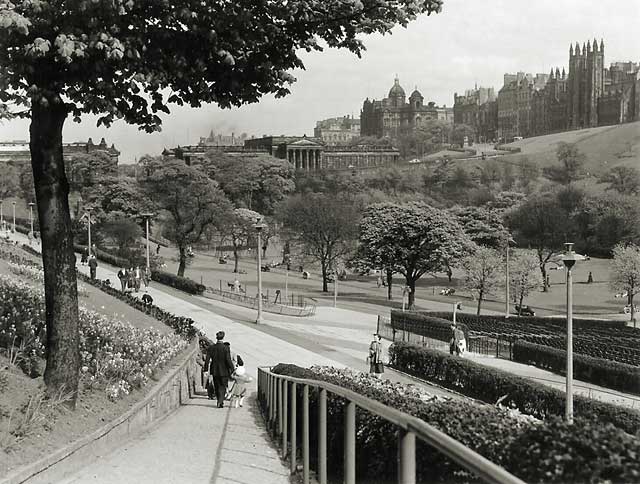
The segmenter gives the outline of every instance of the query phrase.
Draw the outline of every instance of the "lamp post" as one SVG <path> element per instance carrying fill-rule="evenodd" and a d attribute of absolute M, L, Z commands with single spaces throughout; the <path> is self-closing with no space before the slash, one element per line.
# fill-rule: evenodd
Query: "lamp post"
<path fill-rule="evenodd" d="M 506 255 L 505 278 L 505 319 L 509 318 L 510 313 L 509 310 L 509 303 L 510 293 L 509 295 L 510 287 L 509 262 L 509 239 L 507 235 L 506 246 Z"/>
<path fill-rule="evenodd" d="M 90 257 L 92 252 L 91 235 L 91 218 L 90 209 L 87 209 L 88 225 L 88 254 Z"/>
<path fill-rule="evenodd" d="M 146 271 L 147 277 L 150 277 L 150 249 L 149 230 L 150 218 L 154 215 L 151 213 L 142 213 L 141 216 L 145 219 L 146 239 Z"/>
<path fill-rule="evenodd" d="M 12 202 L 13 210 L 13 223 L 12 232 L 15 233 L 16 229 L 16 219 L 15 212 L 16 202 L 14 201 Z"/>
<path fill-rule="evenodd" d="M 562 260 L 566 268 L 566 282 L 567 292 L 566 296 L 567 310 L 567 351 L 566 374 L 566 396 L 565 419 L 569 424 L 573 423 L 573 390 L 572 386 L 573 382 L 573 353 L 572 334 L 573 330 L 572 311 L 573 298 L 572 289 L 572 268 L 578 260 L 582 260 L 584 258 L 573 251 L 573 243 L 565 243 L 566 251 L 562 258 Z"/>
<path fill-rule="evenodd" d="M 33 206 L 36 204 L 33 202 L 29 202 L 28 207 L 29 205 L 30 213 L 30 231 L 33 236 L 34 231 L 33 226 Z"/>
<path fill-rule="evenodd" d="M 261 232 L 267 225 L 263 224 L 261 219 L 258 219 L 257 223 L 253 226 L 257 232 L 257 272 L 258 294 L 258 312 L 256 321 L 256 325 L 262 323 L 262 288 L 261 265 Z"/>
<path fill-rule="evenodd" d="M 3 200 L 0 200 L 0 228 L 4 229 L 4 225 L 3 210 Z"/>
<path fill-rule="evenodd" d="M 333 308 L 337 308 L 338 285 L 338 273 L 337 269 L 333 271 L 334 281 L 334 293 Z"/>

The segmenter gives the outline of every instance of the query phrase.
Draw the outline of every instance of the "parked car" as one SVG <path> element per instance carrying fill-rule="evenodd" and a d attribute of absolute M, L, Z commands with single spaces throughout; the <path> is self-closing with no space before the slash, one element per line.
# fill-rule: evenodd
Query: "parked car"
<path fill-rule="evenodd" d="M 531 307 L 527 305 L 523 305 L 522 308 L 521 306 L 516 304 L 514 308 L 517 314 L 525 316 L 535 316 L 535 312 L 534 311 Z"/>

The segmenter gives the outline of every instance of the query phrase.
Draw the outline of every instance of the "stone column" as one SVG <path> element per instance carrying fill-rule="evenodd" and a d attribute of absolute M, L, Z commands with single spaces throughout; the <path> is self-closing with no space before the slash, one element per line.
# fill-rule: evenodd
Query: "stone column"
<path fill-rule="evenodd" d="M 297 171 L 300 167 L 300 153 L 298 149 L 295 149 L 294 154 L 295 152 L 294 158 L 295 156 L 295 168 Z"/>

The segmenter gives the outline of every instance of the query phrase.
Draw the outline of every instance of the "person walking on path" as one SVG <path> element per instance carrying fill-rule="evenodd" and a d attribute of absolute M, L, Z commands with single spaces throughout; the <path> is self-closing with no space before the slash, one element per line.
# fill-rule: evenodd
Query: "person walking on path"
<path fill-rule="evenodd" d="M 81 265 L 86 265 L 88 261 L 88 258 L 89 252 L 87 247 L 84 247 L 81 254 Z"/>
<path fill-rule="evenodd" d="M 133 267 L 131 267 L 128 272 L 128 280 L 127 278 L 128 284 L 128 288 L 132 290 L 132 291 L 135 290 L 135 283 L 136 285 L 135 276 L 135 272 Z"/>
<path fill-rule="evenodd" d="M 593 276 L 591 270 L 588 274 L 587 284 L 589 284 L 593 283 Z"/>
<path fill-rule="evenodd" d="M 217 408 L 224 408 L 224 399 L 226 394 L 228 382 L 235 369 L 232 361 L 229 347 L 225 346 L 224 342 L 225 332 L 220 331 L 216 333 L 216 344 L 211 345 L 207 351 L 205 362 L 205 367 L 209 372 L 209 381 L 212 380 L 217 402 Z"/>
<path fill-rule="evenodd" d="M 209 384 L 208 371 L 205 365 L 206 363 L 206 357 L 208 350 L 212 343 L 209 339 L 202 337 L 199 340 L 199 349 L 198 354 L 196 359 L 196 363 L 201 367 L 201 386 L 206 389 L 207 393 L 209 399 L 214 399 L 214 394 L 213 385 Z"/>
<path fill-rule="evenodd" d="M 140 267 L 136 265 L 135 272 L 135 293 L 139 292 L 141 285 L 141 281 L 142 277 Z"/>
<path fill-rule="evenodd" d="M 143 280 L 145 287 L 145 291 L 146 291 L 150 283 L 151 277 L 150 270 L 147 270 L 146 266 L 143 270 Z"/>
<path fill-rule="evenodd" d="M 230 406 L 236 408 L 239 406 L 243 407 L 244 400 L 247 390 L 247 384 L 251 382 L 252 378 L 246 374 L 246 368 L 240 363 L 232 375 L 233 385 L 230 391 Z"/>
<path fill-rule="evenodd" d="M 378 333 L 374 333 L 374 338 L 370 345 L 369 350 L 369 354 L 368 361 L 370 365 L 370 373 L 379 379 L 384 372 L 383 355 L 383 350 L 381 342 L 381 337 Z"/>
<path fill-rule="evenodd" d="M 95 280 L 96 279 L 97 267 L 97 260 L 95 256 L 91 255 L 89 258 L 88 264 L 90 269 L 90 276 L 91 280 Z"/>

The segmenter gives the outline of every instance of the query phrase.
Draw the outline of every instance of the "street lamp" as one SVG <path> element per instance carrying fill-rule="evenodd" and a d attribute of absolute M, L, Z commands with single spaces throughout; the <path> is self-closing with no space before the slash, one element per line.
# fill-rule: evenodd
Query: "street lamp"
<path fill-rule="evenodd" d="M 12 232 L 15 233 L 16 229 L 16 219 L 15 212 L 16 202 L 14 201 L 12 202 L 13 210 L 13 228 Z"/>
<path fill-rule="evenodd" d="M 29 202 L 30 216 L 30 231 L 33 237 L 34 230 L 33 227 L 33 206 L 36 204 L 33 202 Z"/>
<path fill-rule="evenodd" d="M 0 228 L 3 230 L 5 225 L 3 215 L 3 200 L 0 200 Z"/>
<path fill-rule="evenodd" d="M 573 423 L 573 391 L 572 387 L 573 379 L 573 366 L 572 323 L 572 306 L 573 302 L 572 285 L 572 268 L 578 260 L 584 260 L 584 257 L 578 254 L 573 251 L 573 243 L 564 243 L 566 251 L 562 258 L 562 260 L 566 268 L 566 281 L 567 293 L 566 297 L 567 309 L 567 351 L 566 374 L 566 397 L 565 418 L 568 423 Z"/>
<path fill-rule="evenodd" d="M 262 323 L 262 288 L 261 265 L 261 234 L 262 230 L 267 226 L 262 223 L 261 217 L 253 226 L 257 232 L 257 272 L 258 294 L 258 312 L 256 322 L 258 324 Z"/>
<path fill-rule="evenodd" d="M 150 247 L 149 234 L 149 230 L 150 218 L 154 215 L 151 213 L 142 213 L 141 216 L 145 219 L 146 237 L 146 269 L 147 277 L 150 277 Z"/>
<path fill-rule="evenodd" d="M 86 213 L 88 220 L 88 255 L 91 256 L 92 247 L 91 240 L 91 217 L 90 210 L 92 209 L 87 209 L 87 213 Z"/>

